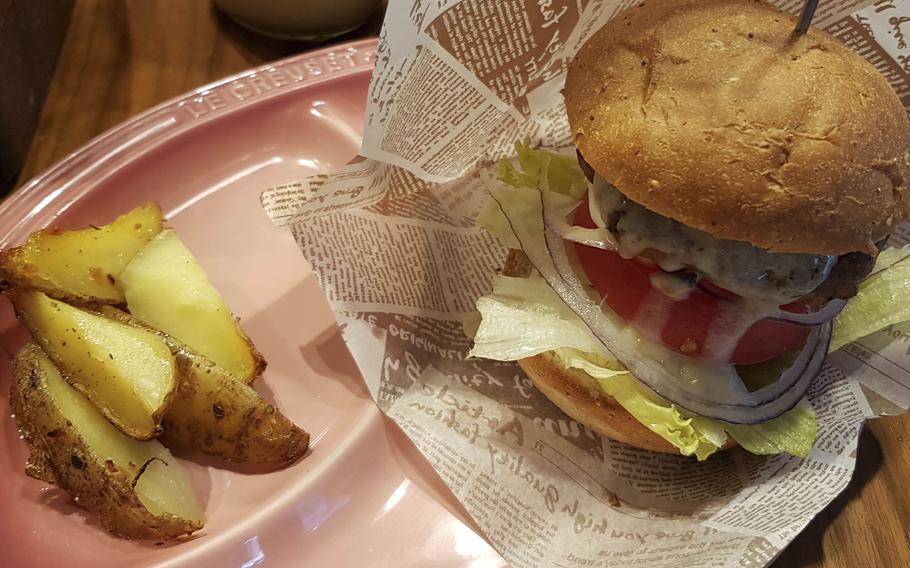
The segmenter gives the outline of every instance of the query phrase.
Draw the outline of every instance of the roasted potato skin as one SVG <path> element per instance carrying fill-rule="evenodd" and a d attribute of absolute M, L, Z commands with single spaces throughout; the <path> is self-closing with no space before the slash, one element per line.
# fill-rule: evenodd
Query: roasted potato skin
<path fill-rule="evenodd" d="M 202 527 L 202 522 L 178 518 L 171 515 L 154 515 L 147 510 L 133 489 L 136 480 L 109 460 L 104 461 L 92 452 L 75 427 L 61 412 L 48 388 L 46 372 L 40 360 L 47 357 L 35 343 L 29 343 L 18 352 L 12 361 L 13 377 L 10 400 L 16 422 L 31 451 L 27 473 L 35 478 L 52 483 L 67 491 L 76 503 L 95 515 L 105 529 L 121 537 L 139 539 L 171 539 L 191 534 Z"/>
<path fill-rule="evenodd" d="M 166 334 L 138 321 L 125 312 L 109 306 L 101 306 L 98 312 L 115 320 L 144 328 L 161 336 L 174 354 L 179 384 L 176 395 L 162 420 L 163 433 L 160 438 L 168 445 L 196 449 L 231 462 L 279 467 L 289 465 L 304 455 L 309 447 L 309 434 L 297 426 L 272 405 L 268 403 L 250 386 Z"/>
<path fill-rule="evenodd" d="M 192 448 L 233 462 L 284 467 L 302 457 L 309 446 L 309 434 L 297 426 L 270 404 L 263 400 L 253 388 L 229 375 L 223 370 L 199 356 L 184 349 L 178 349 L 175 354 L 180 382 L 177 395 L 162 421 L 163 431 L 161 438 L 166 444 Z"/>
<path fill-rule="evenodd" d="M 149 202 L 126 213 L 107 225 L 69 231 L 50 229 L 34 232 L 21 246 L 0 251 L 0 278 L 5 287 L 36 288 L 55 298 L 81 304 L 88 303 L 125 304 L 125 298 L 119 280 L 120 274 L 134 255 L 163 229 L 163 217 L 159 204 Z"/>

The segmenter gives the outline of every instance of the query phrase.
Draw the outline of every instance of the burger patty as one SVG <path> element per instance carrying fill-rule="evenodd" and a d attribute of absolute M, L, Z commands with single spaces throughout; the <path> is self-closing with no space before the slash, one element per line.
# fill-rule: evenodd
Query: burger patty
<path fill-rule="evenodd" d="M 668 272 L 683 274 L 691 282 L 693 274 L 706 277 L 719 286 L 742 296 L 782 305 L 797 300 L 815 304 L 835 297 L 847 299 L 857 294 L 859 282 L 871 272 L 876 258 L 864 252 L 854 252 L 836 257 L 820 255 L 770 252 L 743 242 L 718 239 L 647 209 L 629 199 L 608 183 L 595 183 L 596 173 L 577 151 L 579 164 L 587 179 L 600 188 L 596 198 L 606 227 L 616 239 L 622 256 L 644 258 L 655 262 Z M 880 250 L 884 244 L 883 240 L 875 245 Z"/>
<path fill-rule="evenodd" d="M 875 257 L 863 252 L 853 252 L 837 257 L 837 262 L 826 279 L 812 292 L 812 296 L 822 299 L 837 298 L 848 299 L 858 294 L 858 284 L 871 273 L 875 263 Z M 880 252 L 884 247 L 887 238 L 876 243 L 876 247 Z"/>

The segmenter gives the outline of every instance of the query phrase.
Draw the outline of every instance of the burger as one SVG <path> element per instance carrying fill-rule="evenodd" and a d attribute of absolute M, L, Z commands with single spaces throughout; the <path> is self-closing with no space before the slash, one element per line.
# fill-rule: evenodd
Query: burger
<path fill-rule="evenodd" d="M 482 317 L 471 355 L 518 363 L 539 390 L 566 414 L 605 436 L 646 450 L 693 455 L 700 459 L 737 444 L 758 454 L 787 453 L 804 456 L 810 451 L 818 428 L 807 396 L 830 350 L 903 318 L 896 307 L 908 302 L 906 253 L 884 245 L 907 212 L 910 163 L 910 122 L 900 100 L 874 66 L 817 28 L 798 35 L 793 17 L 761 2 L 744 0 L 665 0 L 644 2 L 617 15 L 586 42 L 570 63 L 563 92 L 575 157 L 518 144 L 518 159 L 503 161 L 479 222 L 511 249 L 502 274 L 476 305 Z"/>

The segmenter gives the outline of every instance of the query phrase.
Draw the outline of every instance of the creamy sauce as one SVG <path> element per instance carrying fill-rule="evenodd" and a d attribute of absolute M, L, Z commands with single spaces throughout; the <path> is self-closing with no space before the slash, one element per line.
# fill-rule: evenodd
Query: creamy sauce
<path fill-rule="evenodd" d="M 735 403 L 737 398 L 749 392 L 735 367 L 727 359 L 701 358 L 689 357 L 671 350 L 662 344 L 659 338 L 651 337 L 643 332 L 636 324 L 640 318 L 667 319 L 673 302 L 657 292 L 652 292 L 643 304 L 654 302 L 658 305 L 646 315 L 639 316 L 632 322 L 625 322 L 609 309 L 601 311 L 614 329 L 610 337 L 616 342 L 617 352 L 625 353 L 629 358 L 638 361 L 651 361 L 664 369 L 684 391 L 706 399 L 712 399 L 722 403 Z M 615 356 L 608 351 L 603 354 L 609 357 Z"/>
<path fill-rule="evenodd" d="M 723 362 L 691 358 L 668 349 L 659 342 L 641 335 L 633 325 L 624 325 L 617 322 L 617 332 L 614 337 L 625 352 L 634 354 L 640 360 L 651 360 L 661 366 L 679 385 L 685 391 L 706 399 L 712 399 L 722 403 L 735 403 L 737 397 L 747 394 L 748 390 L 733 365 Z"/>
<path fill-rule="evenodd" d="M 660 341 L 660 334 L 669 321 L 674 303 L 672 299 L 660 292 L 655 290 L 650 290 L 641 303 L 631 323 L 638 329 L 652 331 L 657 335 L 649 338 L 655 341 Z"/>
<path fill-rule="evenodd" d="M 693 268 L 720 287 L 750 299 L 782 305 L 811 292 L 823 282 L 837 261 L 837 257 L 820 255 L 770 252 L 740 241 L 717 239 L 704 232 L 657 214 L 633 202 L 600 177 L 595 175 L 593 197 L 589 200 L 592 217 L 605 223 L 618 243 L 617 252 L 625 258 L 637 257 L 646 251 L 656 251 L 663 256 L 656 261 L 664 271 L 673 272 L 685 267 Z"/>
<path fill-rule="evenodd" d="M 753 324 L 778 311 L 778 307 L 773 303 L 750 301 L 741 301 L 731 303 L 719 303 L 717 306 L 719 310 L 712 319 L 705 338 L 703 353 L 705 357 L 715 361 L 730 361 L 740 341 Z"/>
<path fill-rule="evenodd" d="M 730 360 L 740 341 L 751 326 L 762 319 L 777 313 L 780 308 L 774 303 L 740 299 L 735 301 L 716 303 L 716 310 L 701 347 L 692 337 L 679 349 L 686 355 L 701 350 L 701 357 L 712 361 L 724 363 Z M 638 329 L 650 340 L 660 342 L 660 335 L 669 322 L 674 302 L 682 300 L 689 295 L 694 285 L 673 273 L 658 271 L 650 275 L 653 288 L 645 297 L 632 323 Z"/>
<path fill-rule="evenodd" d="M 679 301 L 687 299 L 692 291 L 697 285 L 697 281 L 693 278 L 688 278 L 673 272 L 666 272 L 662 270 L 654 272 L 650 275 L 650 280 L 652 287 L 658 290 L 674 301 Z"/>

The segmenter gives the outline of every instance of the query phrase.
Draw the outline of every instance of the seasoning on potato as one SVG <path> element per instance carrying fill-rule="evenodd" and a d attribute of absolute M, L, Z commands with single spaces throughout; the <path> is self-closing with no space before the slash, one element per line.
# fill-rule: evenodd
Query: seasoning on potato
<path fill-rule="evenodd" d="M 149 539 L 170 539 L 192 534 L 203 527 L 205 521 L 203 508 L 194 494 L 189 479 L 180 464 L 158 440 L 139 441 L 125 435 L 108 422 L 92 403 L 67 383 L 52 362 L 36 343 L 28 343 L 17 353 L 12 362 L 13 380 L 11 391 L 11 406 L 20 429 L 30 448 L 28 474 L 66 490 L 78 504 L 95 515 L 106 529 L 121 537 Z"/>
<path fill-rule="evenodd" d="M 173 355 L 163 340 L 153 333 L 90 313 L 50 297 L 38 290 L 12 290 L 9 295 L 19 319 L 50 358 L 63 373 L 67 381 L 94 403 L 110 422 L 127 435 L 139 439 L 150 439 L 160 433 L 160 422 L 178 386 Z"/>
<path fill-rule="evenodd" d="M 180 463 L 172 456 L 166 445 L 192 448 L 232 462 L 282 468 L 300 459 L 309 449 L 309 435 L 247 385 L 263 372 L 267 364 L 191 252 L 172 229 L 166 229 L 158 203 L 149 203 L 130 211 L 107 225 L 71 231 L 44 230 L 31 235 L 22 246 L 0 252 L 0 286 L 34 339 L 18 352 L 12 362 L 13 380 L 10 398 L 16 421 L 30 451 L 25 473 L 66 490 L 76 503 L 98 517 L 102 526 L 120 537 L 163 540 L 189 536 L 205 526 L 204 512 Z"/>
<path fill-rule="evenodd" d="M 134 255 L 162 230 L 163 217 L 159 204 L 152 202 L 136 208 L 106 225 L 68 231 L 44 230 L 33 233 L 22 246 L 0 251 L 0 276 L 9 286 L 38 289 L 53 297 L 70 301 L 88 303 L 122 304 L 126 300 L 118 280 L 121 272 Z"/>
<path fill-rule="evenodd" d="M 309 434 L 297 426 L 272 405 L 267 402 L 251 387 L 228 373 L 224 369 L 189 349 L 178 341 L 160 331 L 156 331 L 170 348 L 175 358 L 180 385 L 176 397 L 163 418 L 163 433 L 161 439 L 170 445 L 195 449 L 233 462 L 282 467 L 294 462 L 306 452 L 309 442 Z M 100 313 L 117 321 L 133 325 L 141 325 L 128 314 L 113 307 L 104 306 Z"/>

